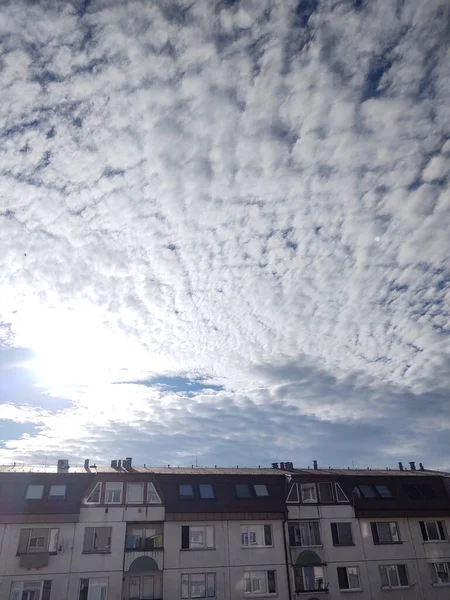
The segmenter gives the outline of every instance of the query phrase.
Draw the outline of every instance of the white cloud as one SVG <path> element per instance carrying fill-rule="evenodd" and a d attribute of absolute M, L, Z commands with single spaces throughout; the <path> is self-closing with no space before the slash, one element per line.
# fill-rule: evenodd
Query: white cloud
<path fill-rule="evenodd" d="M 243 0 L 233 8 L 202 0 L 196 2 L 97 4 L 81 16 L 74 5 L 46 6 L 11 1 L 5 5 L 3 27 L 8 33 L 1 76 L 5 99 L 0 107 L 2 123 L 0 224 L 6 247 L 0 281 L 2 318 L 15 336 L 14 343 L 38 351 L 46 362 L 75 365 L 107 373 L 104 379 L 126 381 L 158 373 L 202 373 L 226 383 L 232 404 L 241 409 L 246 390 L 265 389 L 252 403 L 268 409 L 284 385 L 280 380 L 269 384 L 260 364 L 303 362 L 338 380 L 357 374 L 364 382 L 348 403 L 341 390 L 324 399 L 318 392 L 288 399 L 299 413 L 322 422 L 359 421 L 364 413 L 381 419 L 389 409 L 375 390 L 388 383 L 406 393 L 432 393 L 448 386 L 449 330 L 448 158 L 450 69 L 445 50 L 447 3 L 434 0 L 425 7 L 417 0 L 397 10 L 395 3 L 374 1 L 358 12 L 348 3 L 323 3 L 311 16 L 302 3 Z M 114 420 L 136 426 L 119 408 Z M 151 397 L 143 395 L 143 412 L 148 414 Z M 129 388 L 118 386 L 119 404 Z M 215 395 L 204 404 L 215 407 Z"/>

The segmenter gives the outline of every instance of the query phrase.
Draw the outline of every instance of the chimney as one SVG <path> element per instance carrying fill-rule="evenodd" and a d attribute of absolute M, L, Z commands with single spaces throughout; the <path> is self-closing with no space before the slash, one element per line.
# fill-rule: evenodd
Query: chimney
<path fill-rule="evenodd" d="M 399 462 L 398 465 L 400 471 L 403 471 L 404 470 L 403 463 L 401 462 Z"/>
<path fill-rule="evenodd" d="M 272 468 L 274 469 L 278 469 L 279 467 L 278 468 L 278 464 L 279 463 L 275 462 L 273 463 L 272 464 Z"/>
<path fill-rule="evenodd" d="M 318 469 L 318 462 L 319 461 L 315 460 L 313 462 L 313 469 L 316 470 Z"/>
<path fill-rule="evenodd" d="M 409 462 L 411 471 L 415 471 L 416 470 L 416 466 L 414 461 L 410 461 L 412 462 Z"/>
<path fill-rule="evenodd" d="M 89 461 L 90 463 L 89 459 L 85 459 L 84 463 L 84 467 L 87 471 L 89 468 Z"/>
<path fill-rule="evenodd" d="M 112 468 L 116 469 L 117 467 L 117 460 L 111 460 L 111 468 Z"/>
<path fill-rule="evenodd" d="M 423 465 L 424 464 L 420 462 L 419 465 L 419 470 L 423 471 L 425 470 Z"/>
<path fill-rule="evenodd" d="M 122 462 L 120 458 L 117 462 L 117 468 L 120 469 L 122 468 Z"/>
<path fill-rule="evenodd" d="M 59 459 L 57 462 L 57 472 L 59 473 L 64 472 L 68 472 L 69 468 L 69 461 L 66 459 Z"/>
<path fill-rule="evenodd" d="M 123 462 L 123 468 L 127 470 L 131 470 L 132 464 L 132 457 L 127 457 Z"/>
<path fill-rule="evenodd" d="M 284 470 L 285 468 L 285 464 L 284 462 L 280 462 L 280 469 Z"/>

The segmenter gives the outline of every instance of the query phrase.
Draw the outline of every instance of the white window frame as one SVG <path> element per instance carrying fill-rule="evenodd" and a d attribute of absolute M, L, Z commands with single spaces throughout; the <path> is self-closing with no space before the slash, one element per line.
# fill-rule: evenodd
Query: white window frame
<path fill-rule="evenodd" d="M 375 523 L 378 535 L 378 543 L 373 540 L 375 545 L 383 545 L 398 544 L 402 543 L 399 526 L 398 527 L 398 522 L 390 521 L 377 521 L 373 523 Z M 380 539 L 379 524 L 385 524 L 389 525 L 389 529 L 391 537 L 391 541 L 381 541 Z M 398 539 L 394 540 L 394 532 L 397 538 Z"/>
<path fill-rule="evenodd" d="M 105 590 L 104 598 L 106 600 L 108 593 L 108 578 L 85 578 L 89 580 L 88 595 L 88 600 L 92 600 L 93 590 L 93 588 L 98 587 L 103 587 Z"/>
<path fill-rule="evenodd" d="M 157 491 L 156 490 L 155 486 L 152 482 L 148 482 L 147 485 L 147 504 L 161 504 L 161 500 L 159 495 Z"/>
<path fill-rule="evenodd" d="M 44 488 L 45 486 L 41 484 L 29 484 L 27 488 L 26 493 L 25 499 L 28 500 L 41 500 L 43 497 L 44 492 Z M 30 491 L 34 489 L 39 489 L 40 491 L 40 495 L 36 495 L 32 494 L 30 496 Z"/>
<path fill-rule="evenodd" d="M 47 528 L 45 527 L 29 528 L 26 527 L 21 529 L 21 531 L 28 529 L 29 533 L 27 545 L 26 554 L 32 554 L 39 553 L 39 551 L 46 552 L 50 554 L 56 554 L 58 546 L 59 530 L 58 528 Z M 30 541 L 33 539 L 46 539 L 46 544 L 42 545 L 43 546 L 38 545 L 32 546 Z M 36 532 L 40 530 L 47 532 L 47 536 L 41 536 L 35 535 L 33 538 L 33 532 Z M 18 551 L 19 553 L 20 549 L 19 547 Z"/>
<path fill-rule="evenodd" d="M 252 523 L 252 524 L 241 525 L 241 547 L 246 548 L 264 548 L 273 547 L 273 529 L 272 524 L 267 523 L 267 524 Z M 266 546 L 265 539 L 265 528 L 266 526 L 270 527 L 271 531 L 270 535 L 272 543 L 267 545 Z M 261 543 L 258 543 L 258 536 L 261 541 Z"/>
<path fill-rule="evenodd" d="M 144 482 L 127 482 L 126 489 L 126 503 L 129 504 L 143 504 L 144 502 Z M 135 489 L 139 488 L 140 492 L 140 499 L 136 500 L 130 500 L 129 495 L 130 495 L 130 491 L 134 486 L 134 490 Z"/>
<path fill-rule="evenodd" d="M 332 540 L 333 542 L 333 546 L 336 547 L 347 547 L 354 546 L 355 544 L 354 536 L 353 531 L 353 526 L 351 521 L 339 521 L 335 522 L 331 522 L 329 526 L 336 525 L 336 532 L 338 540 L 338 544 L 334 544 L 334 540 Z M 343 526 L 349 526 L 350 531 L 350 535 L 352 542 L 349 544 L 344 544 L 340 543 L 340 539 L 339 528 Z"/>
<path fill-rule="evenodd" d="M 384 564 L 379 566 L 379 571 L 381 583 L 381 590 L 396 589 L 406 589 L 411 587 L 409 581 L 409 576 L 407 566 L 406 564 Z M 385 586 L 382 584 L 381 571 L 382 568 L 388 569 L 389 568 L 395 568 L 396 572 L 397 579 L 400 585 L 391 585 L 390 575 L 387 571 L 387 577 L 389 581 L 389 585 Z M 406 578 L 409 584 L 405 585 L 401 585 L 399 572 L 398 567 L 403 565 L 405 568 Z"/>
<path fill-rule="evenodd" d="M 276 596 L 278 587 L 276 569 L 261 570 L 256 568 L 250 571 L 244 571 L 243 577 L 244 587 L 244 597 L 267 596 Z M 273 571 L 275 574 L 275 591 L 270 593 L 268 590 L 269 585 L 268 578 L 268 571 Z M 257 589 L 253 589 L 255 583 L 260 581 L 264 578 L 265 590 Z M 246 582 L 250 580 L 251 591 L 246 591 Z M 264 577 L 259 576 L 263 574 Z"/>
<path fill-rule="evenodd" d="M 311 520 L 292 521 L 288 523 L 288 532 L 289 530 L 289 525 L 293 525 L 298 527 L 298 535 L 300 539 L 300 545 L 293 546 L 291 547 L 306 548 L 322 547 L 322 534 L 319 520 L 309 519 Z M 311 539 L 311 531 L 313 531 L 312 524 L 317 524 L 319 539 L 319 544 L 305 544 L 302 535 L 302 529 L 300 526 L 308 525 L 309 535 Z"/>
<path fill-rule="evenodd" d="M 189 527 L 189 550 L 206 550 L 215 549 L 215 529 L 213 525 L 194 525 Z M 203 541 L 192 541 L 193 530 L 199 530 L 198 532 L 201 536 Z M 194 542 L 194 546 L 192 545 Z"/>
<path fill-rule="evenodd" d="M 202 573 L 182 573 L 180 578 L 181 584 L 181 599 L 202 598 L 216 598 L 216 572 L 204 572 Z M 205 591 L 205 595 L 200 596 L 196 594 L 192 596 L 191 583 L 191 576 L 204 577 L 205 583 L 204 582 Z M 188 594 L 183 593 L 183 579 L 187 580 Z M 215 588 L 212 595 L 209 591 L 210 586 Z M 213 586 L 211 586 L 211 581 L 213 582 Z"/>
<path fill-rule="evenodd" d="M 24 590 L 24 586 L 28 586 L 35 585 L 36 588 L 40 587 L 39 600 L 41 600 L 43 591 L 44 581 L 34 580 L 36 581 L 31 580 L 27 581 L 12 581 L 10 589 L 9 600 L 21 600 L 24 592 L 29 591 L 36 591 L 34 590 Z"/>
<path fill-rule="evenodd" d="M 299 492 L 298 487 L 298 483 L 293 483 L 290 488 L 286 499 L 286 503 L 294 504 L 298 504 L 300 500 Z M 291 495 L 295 498 L 292 500 L 293 499 L 290 500 Z"/>
<path fill-rule="evenodd" d="M 303 582 L 307 582 L 307 578 L 305 575 L 305 569 L 313 569 L 314 573 L 314 577 L 315 581 L 322 580 L 322 587 L 317 587 L 313 589 L 306 589 L 305 587 L 301 590 L 295 590 L 296 593 L 313 592 L 327 591 L 327 586 L 325 576 L 325 571 L 322 565 L 298 565 L 293 565 L 294 573 L 294 581 L 296 577 L 295 572 L 296 569 L 302 569 L 302 578 Z M 320 570 L 321 577 L 317 577 L 316 570 Z"/>
<path fill-rule="evenodd" d="M 349 583 L 349 587 L 345 588 L 341 588 L 339 585 L 339 590 L 342 591 L 362 591 L 360 574 L 358 566 L 351 565 L 353 566 L 340 566 L 336 568 L 342 568 L 346 570 L 347 582 Z M 358 587 L 351 587 L 350 584 L 350 579 L 348 571 L 350 569 L 355 569 L 358 580 Z M 339 582 L 339 577 L 338 580 Z"/>
<path fill-rule="evenodd" d="M 428 564 L 433 570 L 433 578 L 432 585 L 435 587 L 446 587 L 450 586 L 450 566 L 449 562 L 441 561 L 436 561 Z M 448 577 L 446 580 L 440 581 L 438 573 L 437 565 L 444 565 L 444 572 L 446 572 Z M 441 571 L 442 573 L 442 568 Z"/>
<path fill-rule="evenodd" d="M 315 483 L 300 483 L 301 501 L 302 503 L 317 504 L 317 488 Z M 307 488 L 313 492 L 312 497 L 308 498 L 306 492 Z"/>
<path fill-rule="evenodd" d="M 322 482 L 318 482 L 318 486 L 317 484 L 319 498 L 321 503 L 329 504 L 333 503 L 334 504 L 336 500 L 335 497 L 336 496 L 334 487 L 333 482 L 330 482 L 324 481 Z M 322 497 L 321 490 L 321 486 L 322 486 L 325 485 L 330 486 L 332 499 L 330 500 L 324 500 Z"/>
<path fill-rule="evenodd" d="M 122 504 L 123 496 L 123 482 L 106 482 L 105 491 L 105 504 Z M 108 492 L 111 491 L 120 491 L 120 497 L 119 501 L 116 502 L 108 501 Z"/>
<path fill-rule="evenodd" d="M 336 482 L 335 484 L 335 488 L 336 502 L 339 503 L 349 503 L 349 501 L 347 495 L 344 491 L 340 484 Z M 341 494 L 344 496 L 345 500 L 343 500 L 339 498 L 339 494 Z"/>
<path fill-rule="evenodd" d="M 437 543 L 449 541 L 447 539 L 447 534 L 444 521 L 423 521 L 424 527 L 427 535 L 427 539 L 422 541 L 425 543 Z M 431 539 L 428 529 L 428 524 L 432 523 L 435 525 L 438 535 L 438 539 Z M 441 532 L 438 523 L 440 523 L 444 534 L 443 539 L 441 536 Z"/>
<path fill-rule="evenodd" d="M 97 482 L 91 490 L 84 501 L 84 504 L 90 505 L 94 505 L 102 503 L 101 502 L 102 486 L 102 482 Z M 98 487 L 99 488 L 98 501 L 89 501 L 89 499 L 97 488 Z"/>

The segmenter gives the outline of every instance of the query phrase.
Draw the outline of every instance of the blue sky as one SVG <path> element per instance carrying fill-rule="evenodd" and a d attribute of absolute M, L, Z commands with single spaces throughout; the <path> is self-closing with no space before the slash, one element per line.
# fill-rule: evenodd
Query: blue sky
<path fill-rule="evenodd" d="M 88 457 L 99 462 L 131 455 L 137 463 L 256 465 L 289 460 L 302 467 L 316 459 L 325 466 L 393 466 L 399 461 L 417 460 L 433 468 L 450 469 L 448 454 L 450 363 L 450 256 L 449 225 L 450 118 L 449 3 L 445 0 L 272 0 L 76 1 L 61 3 L 12 0 L 2 6 L 0 69 L 0 221 L 2 266 L 0 280 L 0 461 L 48 462 L 64 456 L 77 463 Z"/>

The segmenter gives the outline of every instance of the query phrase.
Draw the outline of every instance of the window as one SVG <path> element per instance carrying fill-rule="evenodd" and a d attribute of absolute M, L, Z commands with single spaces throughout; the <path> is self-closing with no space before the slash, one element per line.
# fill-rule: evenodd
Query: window
<path fill-rule="evenodd" d="M 250 571 L 244 572 L 244 592 L 245 596 L 268 594 L 276 594 L 276 575 L 275 570 L 270 570 L 268 571 Z"/>
<path fill-rule="evenodd" d="M 181 548 L 194 550 L 197 549 L 214 549 L 214 526 L 182 526 L 181 538 Z"/>
<path fill-rule="evenodd" d="M 437 497 L 435 490 L 428 484 L 407 484 L 403 486 L 409 498 L 414 500 L 429 499 L 433 499 Z"/>
<path fill-rule="evenodd" d="M 288 503 L 298 503 L 299 501 L 298 483 L 293 483 L 291 487 L 288 494 L 286 501 Z"/>
<path fill-rule="evenodd" d="M 447 539 L 443 521 L 430 521 L 428 522 L 420 522 L 420 526 L 423 540 L 426 541 L 444 541 Z"/>
<path fill-rule="evenodd" d="M 379 571 L 381 582 L 381 586 L 383 589 L 387 589 L 403 587 L 408 587 L 409 585 L 406 567 L 406 565 L 392 565 L 379 565 Z"/>
<path fill-rule="evenodd" d="M 86 527 L 85 532 L 83 550 L 84 553 L 94 553 L 111 552 L 111 537 L 112 527 Z"/>
<path fill-rule="evenodd" d="M 155 578 L 152 576 L 133 576 L 129 578 L 128 589 L 128 596 L 129 600 L 151 600 L 156 597 L 155 590 Z"/>
<path fill-rule="evenodd" d="M 337 482 L 335 485 L 336 496 L 337 502 L 348 503 L 349 501 L 346 495 L 341 487 Z"/>
<path fill-rule="evenodd" d="M 401 543 L 399 531 L 398 526 L 396 522 L 372 522 L 371 525 L 372 533 L 374 544 L 390 544 Z"/>
<path fill-rule="evenodd" d="M 324 590 L 325 588 L 324 572 L 322 566 L 304 566 L 296 565 L 294 568 L 294 572 L 295 592 L 316 591 Z"/>
<path fill-rule="evenodd" d="M 291 546 L 321 546 L 321 541 L 319 523 L 318 521 L 300 521 L 298 522 L 292 522 L 288 524 L 289 542 Z"/>
<path fill-rule="evenodd" d="M 331 523 L 331 528 L 333 543 L 333 545 L 338 546 L 350 546 L 354 544 L 352 533 L 352 527 L 350 522 L 339 522 L 337 523 Z"/>
<path fill-rule="evenodd" d="M 26 500 L 42 499 L 44 490 L 44 485 L 38 485 L 30 484 L 27 489 L 26 496 Z"/>
<path fill-rule="evenodd" d="M 318 484 L 319 494 L 320 501 L 323 503 L 334 503 L 333 483 L 323 482 Z"/>
<path fill-rule="evenodd" d="M 155 488 L 153 483 L 149 482 L 147 485 L 147 503 L 152 504 L 160 504 L 161 502 L 160 498 Z"/>
<path fill-rule="evenodd" d="M 185 599 L 196 598 L 213 598 L 216 594 L 216 590 L 215 573 L 210 573 L 194 574 L 181 574 L 181 598 Z"/>
<path fill-rule="evenodd" d="M 125 550 L 154 550 L 163 547 L 163 535 L 154 528 L 132 527 L 127 530 L 125 545 Z"/>
<path fill-rule="evenodd" d="M 258 484 L 253 486 L 255 494 L 258 497 L 262 497 L 269 496 L 269 494 L 267 486 L 262 484 Z"/>
<path fill-rule="evenodd" d="M 189 484 L 179 484 L 178 488 L 179 490 L 179 495 L 181 499 L 190 499 L 194 498 L 194 494 L 193 485 Z"/>
<path fill-rule="evenodd" d="M 361 485 L 357 486 L 358 491 L 359 489 L 360 495 L 364 498 L 376 498 L 378 497 L 373 486 L 369 485 Z"/>
<path fill-rule="evenodd" d="M 122 494 L 123 484 L 120 482 L 106 482 L 105 501 L 106 504 L 120 504 L 122 501 Z"/>
<path fill-rule="evenodd" d="M 361 588 L 358 567 L 337 567 L 338 581 L 340 590 L 360 590 Z"/>
<path fill-rule="evenodd" d="M 273 545 L 272 532 L 272 525 L 268 524 L 262 525 L 253 524 L 251 525 L 241 525 L 241 545 L 244 547 L 260 547 L 271 546 Z"/>
<path fill-rule="evenodd" d="M 139 504 L 143 503 L 143 483 L 127 483 L 127 504 Z"/>
<path fill-rule="evenodd" d="M 9 600 L 49 600 L 51 592 L 52 580 L 47 580 L 43 581 L 25 581 L 12 582 L 10 591 Z"/>
<path fill-rule="evenodd" d="M 49 495 L 49 499 L 59 499 L 64 500 L 66 496 L 66 486 L 65 484 L 63 485 L 51 485 L 50 488 Z"/>
<path fill-rule="evenodd" d="M 434 585 L 450 585 L 450 563 L 444 562 L 429 563 L 431 573 L 432 581 Z"/>
<path fill-rule="evenodd" d="M 251 497 L 250 486 L 247 484 L 236 484 L 235 488 L 237 497 L 240 498 L 249 498 Z"/>
<path fill-rule="evenodd" d="M 391 492 L 389 488 L 385 485 L 375 485 L 376 490 L 381 498 L 391 498 L 393 497 Z"/>
<path fill-rule="evenodd" d="M 300 484 L 301 492 L 301 498 L 303 503 L 317 503 L 316 487 L 314 483 L 307 483 L 305 484 Z"/>
<path fill-rule="evenodd" d="M 102 486 L 101 482 L 97 482 L 95 486 L 91 492 L 87 497 L 85 501 L 86 504 L 96 504 L 100 503 L 101 490 L 101 486 Z"/>
<path fill-rule="evenodd" d="M 214 499 L 214 496 L 215 498 L 213 486 L 210 484 L 200 484 L 199 486 L 199 490 L 200 498 L 205 499 Z"/>
<path fill-rule="evenodd" d="M 90 579 L 81 579 L 80 585 L 80 589 L 79 600 L 107 600 L 107 596 L 108 580 L 105 578 L 92 578 Z"/>
<path fill-rule="evenodd" d="M 46 552 L 53 553 L 57 552 L 58 537 L 59 531 L 58 529 L 41 528 L 26 528 L 20 530 L 18 550 L 17 555 Z"/>

